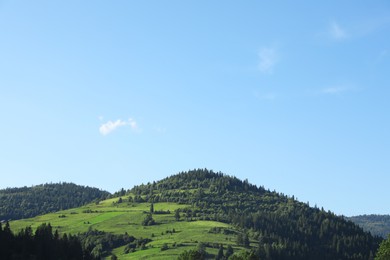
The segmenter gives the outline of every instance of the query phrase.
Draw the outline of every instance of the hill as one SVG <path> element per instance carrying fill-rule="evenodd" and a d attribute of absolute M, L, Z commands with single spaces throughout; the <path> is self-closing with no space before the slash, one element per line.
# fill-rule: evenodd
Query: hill
<path fill-rule="evenodd" d="M 15 188 L 9 188 L 0 190 L 0 220 L 19 219 L 33 217 L 39 215 L 64 209 L 79 207 L 96 200 L 100 200 L 108 197 L 111 193 L 94 188 L 82 186 L 71 183 L 59 183 L 57 184 L 46 184 L 29 187 Z"/>
<path fill-rule="evenodd" d="M 358 216 L 355 216 L 347 218 L 363 228 L 365 231 L 370 232 L 374 235 L 384 237 L 382 238 L 387 238 L 390 233 L 390 215 L 362 215 Z"/>
<path fill-rule="evenodd" d="M 230 176 L 202 169 L 177 174 L 156 182 L 136 186 L 129 190 L 120 192 L 120 196 L 74 209 L 70 209 L 33 218 L 11 222 L 12 230 L 20 230 L 26 226 L 37 227 L 43 223 L 48 222 L 61 233 L 78 234 L 85 248 L 96 257 L 116 255 L 121 259 L 139 259 L 145 257 L 159 259 L 167 259 L 194 254 L 200 255 L 205 258 L 218 258 L 222 253 L 225 257 L 233 252 L 236 257 L 262 259 L 372 259 L 381 239 L 374 237 L 352 222 L 322 209 L 315 208 L 279 193 L 273 192 Z"/>

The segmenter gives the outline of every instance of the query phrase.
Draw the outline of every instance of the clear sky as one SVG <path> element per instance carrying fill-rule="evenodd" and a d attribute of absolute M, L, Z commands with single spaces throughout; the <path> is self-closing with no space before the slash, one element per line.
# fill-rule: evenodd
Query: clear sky
<path fill-rule="evenodd" d="M 195 168 L 206 168 L 222 172 L 288 195 L 294 195 L 300 200 L 348 216 L 358 214 L 390 214 L 390 1 L 262 1 L 22 1 L 0 0 L 0 188 L 28 186 L 49 182 L 64 181 L 101 188 L 112 192 Z"/>

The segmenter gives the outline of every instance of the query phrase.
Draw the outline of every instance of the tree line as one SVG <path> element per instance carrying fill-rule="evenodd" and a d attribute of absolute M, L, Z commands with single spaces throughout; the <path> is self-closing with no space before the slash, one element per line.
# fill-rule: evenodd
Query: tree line
<path fill-rule="evenodd" d="M 51 260 L 52 259 L 65 260 L 69 259 L 76 260 L 90 260 L 99 259 L 93 257 L 87 250 L 83 250 L 81 242 L 77 236 L 64 234 L 60 236 L 57 231 L 53 232 L 51 225 L 45 223 L 40 225 L 34 233 L 31 227 L 27 227 L 23 229 L 17 234 L 13 234 L 7 221 L 4 226 L 4 228 L 0 222 L 0 258 L 5 260 L 18 259 L 22 260 L 31 259 Z"/>

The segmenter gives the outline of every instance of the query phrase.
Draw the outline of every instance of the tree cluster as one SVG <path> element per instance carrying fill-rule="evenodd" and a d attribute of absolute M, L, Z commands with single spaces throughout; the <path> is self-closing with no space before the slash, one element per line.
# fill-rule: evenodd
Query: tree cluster
<path fill-rule="evenodd" d="M 84 249 L 85 250 L 91 253 L 92 256 L 98 259 L 109 256 L 111 254 L 111 250 L 118 247 L 125 246 L 125 254 L 132 250 L 145 244 L 151 241 L 150 239 L 137 239 L 133 236 L 129 235 L 126 233 L 119 235 L 114 234 L 94 229 L 90 229 L 90 230 L 84 233 L 79 234 L 78 236 Z"/>
<path fill-rule="evenodd" d="M 30 226 L 21 230 L 18 234 L 14 235 L 10 228 L 8 222 L 4 225 L 4 229 L 0 223 L 0 259 L 18 259 L 22 260 L 27 259 L 43 259 L 41 260 L 57 259 L 61 260 L 72 259 L 76 260 L 80 259 L 96 259 L 90 255 L 88 251 L 83 250 L 79 239 L 75 236 L 65 234 L 60 236 L 57 231 L 53 232 L 51 225 L 45 223 L 38 227 L 34 233 Z"/>

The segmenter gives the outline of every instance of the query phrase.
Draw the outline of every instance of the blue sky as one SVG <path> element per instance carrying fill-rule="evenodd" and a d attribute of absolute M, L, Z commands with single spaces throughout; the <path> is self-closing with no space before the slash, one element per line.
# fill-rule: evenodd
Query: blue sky
<path fill-rule="evenodd" d="M 98 187 L 112 192 L 162 178 L 188 169 L 205 168 L 223 172 L 289 195 L 295 195 L 300 200 L 344 215 L 367 214 L 390 214 L 388 205 L 390 176 L 390 76 L 390 5 L 388 1 L 327 1 L 319 4 L 306 1 L 185 1 L 38 1 L 0 1 L 0 160 L 1 188 L 63 181 Z"/>

